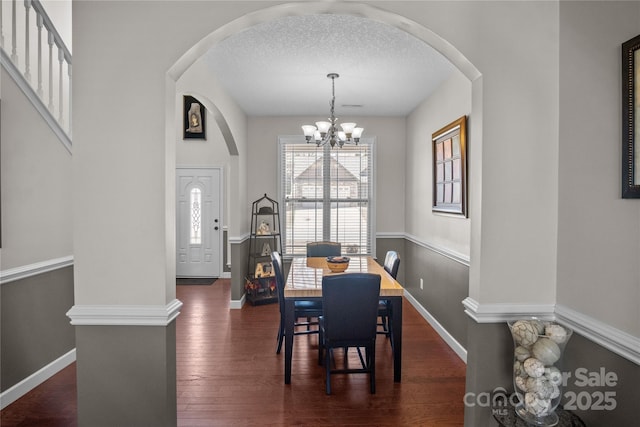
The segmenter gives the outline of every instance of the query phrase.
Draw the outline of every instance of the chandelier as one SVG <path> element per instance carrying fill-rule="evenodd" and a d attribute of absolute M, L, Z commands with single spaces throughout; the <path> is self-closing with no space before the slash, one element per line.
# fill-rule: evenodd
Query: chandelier
<path fill-rule="evenodd" d="M 331 73 L 326 76 L 332 80 L 332 98 L 330 104 L 330 116 L 327 121 L 322 121 L 316 122 L 316 126 L 310 125 L 303 125 L 302 127 L 307 143 L 315 142 L 317 146 L 323 146 L 329 143 L 332 149 L 336 144 L 341 148 L 345 144 L 354 143 L 357 145 L 364 130 L 362 127 L 356 127 L 356 123 L 341 123 L 342 132 L 337 129 L 337 119 L 334 114 L 335 102 L 335 80 L 340 75 L 336 73 Z"/>

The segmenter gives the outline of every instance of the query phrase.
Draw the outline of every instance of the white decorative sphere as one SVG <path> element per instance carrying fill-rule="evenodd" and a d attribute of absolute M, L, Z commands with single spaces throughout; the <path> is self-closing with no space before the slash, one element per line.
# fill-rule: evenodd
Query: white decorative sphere
<path fill-rule="evenodd" d="M 530 350 L 525 347 L 521 346 L 517 346 L 514 351 L 514 353 L 516 360 L 523 362 L 525 360 L 530 357 L 531 357 L 531 353 Z"/>
<path fill-rule="evenodd" d="M 558 345 L 552 340 L 548 338 L 540 338 L 534 345 L 532 349 L 533 356 L 547 366 L 552 365 L 559 360 L 561 355 L 561 351 Z"/>
<path fill-rule="evenodd" d="M 534 393 L 538 398 L 547 400 L 552 398 L 552 395 L 554 391 L 554 385 L 545 377 L 543 376 L 538 378 L 529 377 L 526 381 L 526 392 L 530 393 Z"/>
<path fill-rule="evenodd" d="M 536 416 L 541 416 L 547 414 L 551 408 L 551 401 L 547 399 L 541 399 L 536 396 L 535 393 L 525 393 L 525 406 L 528 412 Z"/>
<path fill-rule="evenodd" d="M 551 324 L 546 327 L 544 333 L 547 337 L 558 344 L 563 343 L 567 340 L 567 332 L 565 328 L 559 325 L 555 324 Z"/>
<path fill-rule="evenodd" d="M 536 328 L 538 335 L 543 335 L 545 330 L 545 323 L 540 320 L 536 319 L 531 319 L 529 322 Z"/>
<path fill-rule="evenodd" d="M 561 371 L 557 368 L 553 366 L 545 368 L 545 377 L 553 384 L 558 385 L 562 384 L 563 380 L 563 376 Z"/>
<path fill-rule="evenodd" d="M 515 384 L 520 391 L 525 392 L 527 391 L 526 379 L 522 377 L 518 376 L 516 377 L 515 378 Z"/>
<path fill-rule="evenodd" d="M 528 321 L 524 320 L 517 320 L 512 326 L 511 332 L 514 339 L 517 343 L 523 346 L 528 347 L 537 341 L 538 337 L 538 332 L 537 328 Z"/>
<path fill-rule="evenodd" d="M 525 372 L 530 376 L 536 378 L 540 377 L 544 375 L 544 369 L 545 369 L 544 365 L 541 361 L 537 359 L 532 357 L 524 361 L 523 364 Z"/>
<path fill-rule="evenodd" d="M 560 389 L 558 385 L 551 383 L 553 390 L 550 396 L 550 399 L 556 399 L 560 397 Z"/>
<path fill-rule="evenodd" d="M 514 374 L 516 377 L 520 377 L 524 378 L 528 377 L 528 375 L 525 370 L 522 362 L 518 361 L 514 361 Z"/>

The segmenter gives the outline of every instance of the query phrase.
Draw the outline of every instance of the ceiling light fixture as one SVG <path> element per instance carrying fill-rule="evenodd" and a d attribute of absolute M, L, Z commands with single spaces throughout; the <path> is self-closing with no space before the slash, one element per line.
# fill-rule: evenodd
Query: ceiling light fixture
<path fill-rule="evenodd" d="M 341 123 L 342 131 L 338 131 L 337 124 L 337 119 L 334 114 L 335 102 L 335 80 L 340 75 L 336 73 L 331 73 L 326 76 L 332 80 L 332 98 L 330 103 L 331 115 L 328 119 L 329 121 L 322 121 L 316 122 L 316 126 L 310 125 L 303 125 L 302 127 L 307 143 L 315 142 L 317 146 L 323 146 L 328 143 L 332 148 L 337 144 L 341 149 L 344 144 L 354 143 L 357 145 L 364 130 L 362 127 L 356 127 L 356 123 Z"/>

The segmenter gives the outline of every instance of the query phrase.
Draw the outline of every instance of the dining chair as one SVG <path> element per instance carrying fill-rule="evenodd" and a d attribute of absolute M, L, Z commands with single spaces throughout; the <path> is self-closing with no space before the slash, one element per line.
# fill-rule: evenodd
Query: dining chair
<path fill-rule="evenodd" d="M 307 253 L 307 257 L 318 257 L 337 256 L 341 256 L 341 243 L 337 242 L 325 241 L 318 241 L 316 242 L 308 242 L 306 246 Z"/>
<path fill-rule="evenodd" d="M 380 319 L 378 326 L 382 326 L 382 330 L 378 330 L 378 334 L 385 335 L 390 341 L 391 346 L 393 347 L 391 324 L 390 318 L 392 314 L 391 311 L 391 305 L 389 301 L 385 299 L 381 299 L 379 302 L 378 311 L 378 315 Z M 397 252 L 391 250 L 386 253 L 383 268 L 395 279 L 396 279 L 400 263 L 400 258 Z"/>
<path fill-rule="evenodd" d="M 294 326 L 294 335 L 301 335 L 316 334 L 320 332 L 318 328 L 311 329 L 311 326 L 318 325 L 318 321 L 311 320 L 316 319 L 322 315 L 322 302 L 311 300 L 296 300 L 294 312 L 295 319 Z M 280 353 L 284 336 L 285 306 L 284 290 L 285 284 L 283 269 L 282 259 L 278 251 L 271 252 L 272 265 L 275 273 L 276 285 L 280 315 L 280 320 L 277 338 L 277 347 L 276 354 Z M 299 326 L 306 326 L 305 330 L 295 330 Z M 298 318 L 306 318 L 306 321 L 298 322 Z"/>
<path fill-rule="evenodd" d="M 375 348 L 377 321 L 377 313 L 381 279 L 380 275 L 368 273 L 347 273 L 345 274 L 324 276 L 322 280 L 322 292 L 323 314 L 319 319 L 320 323 L 319 350 L 319 362 L 324 359 L 326 388 L 326 394 L 331 394 L 331 375 L 336 374 L 369 373 L 370 383 L 370 392 L 375 395 Z M 362 368 L 349 368 L 345 350 L 345 364 L 343 368 L 333 367 L 333 350 L 337 348 L 347 349 L 356 346 Z M 363 358 L 361 347 L 366 351 Z"/>

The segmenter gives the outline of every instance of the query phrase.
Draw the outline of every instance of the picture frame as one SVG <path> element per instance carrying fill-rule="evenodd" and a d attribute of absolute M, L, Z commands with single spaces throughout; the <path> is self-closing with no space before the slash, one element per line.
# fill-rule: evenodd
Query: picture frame
<path fill-rule="evenodd" d="M 640 133 L 640 34 L 622 44 L 622 198 L 640 198 L 640 143 L 636 139 Z"/>
<path fill-rule="evenodd" d="M 187 95 L 183 95 L 183 139 L 201 139 L 206 140 L 206 110 L 203 104 L 198 101 L 195 97 Z"/>
<path fill-rule="evenodd" d="M 432 146 L 433 196 L 432 211 L 463 216 L 467 217 L 467 132 L 466 128 L 467 116 L 462 116 L 432 134 Z"/>

